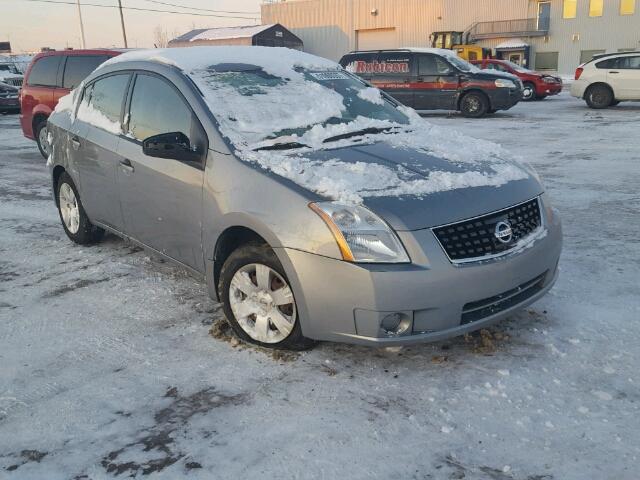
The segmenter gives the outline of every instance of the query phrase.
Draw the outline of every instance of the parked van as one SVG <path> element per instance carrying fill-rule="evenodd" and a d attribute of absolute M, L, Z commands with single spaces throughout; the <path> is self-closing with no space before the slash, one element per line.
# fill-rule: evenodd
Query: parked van
<path fill-rule="evenodd" d="M 24 136 L 37 142 L 41 154 L 47 159 L 49 153 L 47 141 L 47 120 L 60 98 L 68 94 L 70 90 L 77 86 L 99 65 L 108 59 L 123 52 L 123 50 L 96 49 L 92 50 L 67 50 L 43 52 L 34 57 L 26 72 L 20 96 L 21 113 L 20 118 L 21 125 Z"/>
<path fill-rule="evenodd" d="M 452 51 L 444 49 L 425 48 L 423 49 L 404 49 L 352 52 L 342 57 L 340 64 L 349 71 L 356 74 L 386 92 L 400 102 L 419 111 L 440 109 L 461 111 L 464 116 L 477 118 L 499 110 L 508 110 L 522 99 L 522 82 L 516 77 L 507 73 L 482 71 L 459 57 Z"/>

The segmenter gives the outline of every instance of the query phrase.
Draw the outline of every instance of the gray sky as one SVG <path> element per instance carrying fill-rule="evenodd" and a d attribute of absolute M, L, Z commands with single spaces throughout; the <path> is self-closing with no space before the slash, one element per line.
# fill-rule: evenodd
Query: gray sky
<path fill-rule="evenodd" d="M 9 40 L 15 53 L 37 50 L 45 46 L 55 48 L 73 47 L 80 48 L 80 31 L 76 5 L 38 3 L 21 0 L 0 0 L 2 14 L 0 18 L 0 41 Z M 220 15 L 254 17 L 258 19 L 222 18 L 124 10 L 125 24 L 130 47 L 152 47 L 154 42 L 154 29 L 159 26 L 166 30 L 170 38 L 175 34 L 181 34 L 193 28 L 255 24 L 259 23 L 260 0 L 188 0 L 184 3 L 180 0 L 160 0 L 169 3 L 208 9 L 241 12 L 253 12 L 249 14 L 222 14 Z M 82 9 L 87 47 L 123 47 L 118 10 L 114 8 L 102 8 L 85 5 Z M 188 10 L 143 0 L 122 0 L 123 6 L 164 10 Z M 81 4 L 86 2 L 107 5 L 117 5 L 117 0 L 81 0 Z M 198 13 L 211 14 L 216 13 L 203 11 Z"/>

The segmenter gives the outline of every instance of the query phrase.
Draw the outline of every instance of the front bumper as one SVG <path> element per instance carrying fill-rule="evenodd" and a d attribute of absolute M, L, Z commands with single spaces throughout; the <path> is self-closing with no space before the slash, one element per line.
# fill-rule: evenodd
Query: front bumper
<path fill-rule="evenodd" d="M 494 90 L 487 91 L 492 110 L 508 110 L 517 104 L 522 98 L 522 89 L 497 88 Z"/>
<path fill-rule="evenodd" d="M 563 88 L 563 84 L 557 83 L 548 84 L 546 83 L 542 83 L 537 86 L 536 93 L 539 96 L 547 96 L 556 95 L 561 92 Z"/>
<path fill-rule="evenodd" d="M 0 111 L 4 112 L 9 111 L 20 111 L 20 106 L 19 99 L 18 97 L 12 98 L 0 97 Z"/>
<path fill-rule="evenodd" d="M 547 234 L 519 252 L 500 258 L 478 263 L 455 265 L 450 262 L 430 229 L 398 233 L 414 263 L 407 265 L 370 265 L 354 264 L 287 248 L 278 248 L 277 252 L 293 287 L 303 334 L 312 339 L 382 346 L 399 345 L 441 340 L 485 327 L 507 316 L 540 298 L 553 286 L 558 274 L 557 268 L 562 244 L 561 224 L 556 214 L 545 222 Z M 472 306 L 508 293 L 518 292 L 518 286 L 527 285 L 532 279 L 536 279 L 536 288 L 510 297 L 514 299 L 500 310 L 487 309 L 468 323 L 468 315 L 462 315 Z M 379 323 L 389 314 L 401 314 L 412 323 L 405 333 L 395 336 L 386 334 Z"/>

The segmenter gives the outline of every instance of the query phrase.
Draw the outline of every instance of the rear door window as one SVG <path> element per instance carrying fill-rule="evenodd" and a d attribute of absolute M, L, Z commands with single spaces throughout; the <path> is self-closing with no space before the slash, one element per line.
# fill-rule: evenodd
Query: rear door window
<path fill-rule="evenodd" d="M 181 132 L 192 140 L 191 135 L 192 120 L 193 116 L 191 110 L 182 97 L 173 86 L 166 81 L 158 77 L 144 74 L 138 74 L 134 85 L 129 113 L 128 128 L 129 133 L 137 140 L 142 141 L 149 137 L 164 133 Z"/>
<path fill-rule="evenodd" d="M 28 85 L 33 86 L 44 86 L 53 87 L 57 86 L 57 78 L 58 70 L 62 57 L 58 55 L 51 56 L 46 56 L 37 60 L 33 66 L 29 74 Z"/>
<path fill-rule="evenodd" d="M 105 55 L 96 55 L 86 56 L 69 56 L 67 59 L 64 72 L 63 83 L 64 88 L 72 89 L 79 85 L 91 72 L 110 57 Z"/>

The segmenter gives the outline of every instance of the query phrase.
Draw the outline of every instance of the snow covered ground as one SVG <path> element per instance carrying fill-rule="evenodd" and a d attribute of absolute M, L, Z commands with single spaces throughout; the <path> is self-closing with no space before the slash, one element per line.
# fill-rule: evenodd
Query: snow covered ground
<path fill-rule="evenodd" d="M 536 166 L 564 220 L 565 242 L 560 279 L 548 297 L 482 335 L 397 350 L 378 350 L 327 343 L 301 355 L 278 355 L 240 345 L 220 328 L 221 310 L 206 294 L 205 287 L 180 270 L 112 236 L 93 248 L 75 246 L 65 237 L 52 201 L 44 162 L 33 143 L 22 138 L 17 116 L 0 116 L 0 479 L 92 479 L 143 477 L 158 479 L 269 478 L 568 480 L 637 480 L 640 461 L 640 195 L 640 105 L 626 104 L 599 112 L 566 95 L 524 105 L 479 121 L 439 113 L 427 116 L 431 122 L 504 144 Z"/>

